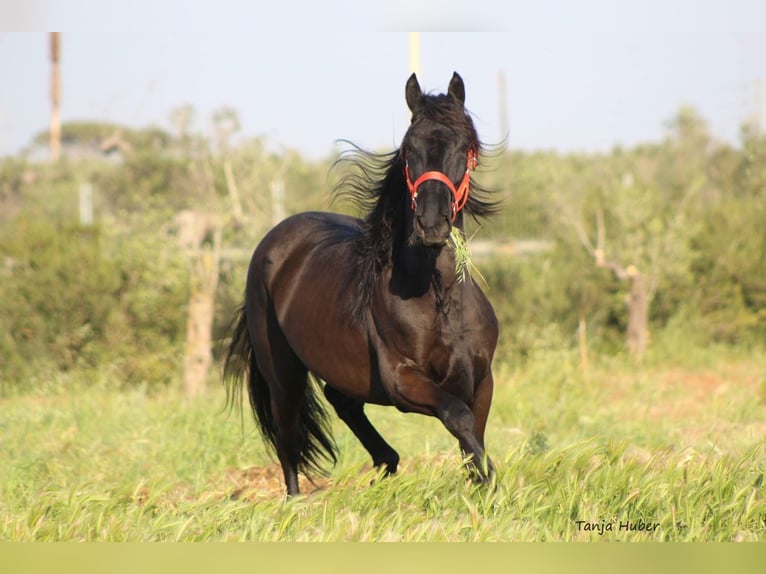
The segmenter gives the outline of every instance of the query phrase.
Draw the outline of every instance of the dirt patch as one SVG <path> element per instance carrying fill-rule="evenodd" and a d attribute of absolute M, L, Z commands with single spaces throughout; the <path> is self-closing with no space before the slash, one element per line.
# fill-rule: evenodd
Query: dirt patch
<path fill-rule="evenodd" d="M 734 364 L 722 370 L 663 369 L 619 376 L 610 382 L 608 396 L 610 404 L 615 404 L 636 399 L 637 389 L 642 389 L 641 396 L 642 403 L 647 404 L 647 414 L 650 419 L 695 419 L 704 411 L 709 411 L 717 400 L 726 400 L 728 396 L 739 400 L 743 394 L 758 401 L 760 374 L 753 369 Z"/>
<path fill-rule="evenodd" d="M 699 411 L 709 408 L 717 400 L 724 399 L 733 392 L 738 400 L 743 392 L 756 400 L 758 393 L 757 387 L 759 379 L 757 373 L 731 369 L 726 372 L 704 371 L 692 372 L 674 369 L 663 372 L 658 378 L 661 388 L 669 399 L 665 409 L 660 409 L 654 414 L 661 416 L 673 411 L 674 415 L 679 418 L 692 418 L 699 414 Z"/>
<path fill-rule="evenodd" d="M 674 369 L 664 372 L 660 378 L 660 382 L 663 387 L 683 390 L 686 395 L 701 402 L 705 402 L 718 393 L 725 391 L 728 383 L 731 380 L 729 376 L 710 371 L 692 372 L 681 370 Z"/>
<path fill-rule="evenodd" d="M 285 495 L 285 486 L 281 468 L 277 463 L 265 466 L 255 466 L 242 469 L 230 469 L 226 472 L 225 479 L 227 487 L 225 497 L 234 500 L 241 500 L 252 501 L 267 498 L 273 498 Z M 322 477 L 314 478 L 313 483 L 304 476 L 299 474 L 299 487 L 302 494 L 309 495 L 326 488 L 330 485 L 330 479 Z"/>
<path fill-rule="evenodd" d="M 680 448 L 691 447 L 702 451 L 719 453 L 736 452 L 745 444 L 761 440 L 766 436 L 766 425 L 758 414 L 763 409 L 764 393 L 762 368 L 752 363 L 734 362 L 717 365 L 711 368 L 660 368 L 639 370 L 634 373 L 619 373 L 610 380 L 599 381 L 607 393 L 601 412 L 606 412 L 610 417 L 621 418 L 634 423 L 642 422 L 652 429 L 664 434 L 666 439 Z M 647 452 L 634 452 L 628 457 L 646 463 Z"/>
<path fill-rule="evenodd" d="M 240 469 L 228 469 L 221 475 L 212 478 L 200 492 L 188 484 L 180 484 L 168 490 L 154 491 L 148 486 L 141 486 L 135 490 L 129 498 L 135 504 L 141 507 L 149 505 L 161 508 L 174 507 L 181 503 L 239 500 L 250 502 L 285 499 L 286 492 L 281 467 L 276 463 L 260 467 L 256 466 Z M 327 478 L 315 478 L 313 483 L 304 476 L 299 474 L 299 485 L 301 494 L 309 496 L 331 486 L 331 481 Z"/>
<path fill-rule="evenodd" d="M 256 501 L 284 497 L 286 492 L 281 466 L 277 462 L 264 466 L 254 466 L 241 469 L 228 469 L 223 479 L 217 483 L 218 497 L 222 499 Z M 324 477 L 316 477 L 311 481 L 303 475 L 299 473 L 299 486 L 301 495 L 310 496 L 334 487 L 346 487 L 349 483 L 362 488 L 375 480 L 376 469 L 370 464 L 364 464 L 351 475 L 332 478 Z M 452 452 L 426 454 L 417 455 L 400 463 L 397 475 L 412 473 L 417 467 L 437 467 L 444 466 L 458 472 L 460 468 L 460 457 Z"/>

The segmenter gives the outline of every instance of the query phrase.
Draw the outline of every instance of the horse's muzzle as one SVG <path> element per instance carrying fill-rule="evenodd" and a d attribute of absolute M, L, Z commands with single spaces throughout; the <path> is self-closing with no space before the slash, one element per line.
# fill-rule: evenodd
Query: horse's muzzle
<path fill-rule="evenodd" d="M 414 219 L 414 231 L 417 241 L 425 247 L 436 247 L 443 246 L 447 241 L 449 237 L 451 229 L 450 221 L 446 217 L 442 218 L 434 225 L 428 225 L 423 222 L 421 217 L 417 216 Z"/>

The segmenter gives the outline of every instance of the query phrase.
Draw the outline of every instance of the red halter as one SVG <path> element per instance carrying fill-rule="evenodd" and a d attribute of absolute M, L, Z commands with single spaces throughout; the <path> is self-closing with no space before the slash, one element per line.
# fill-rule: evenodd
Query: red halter
<path fill-rule="evenodd" d="M 413 183 L 410 176 L 408 162 L 405 154 L 405 172 L 406 180 L 411 197 L 411 206 L 414 212 L 417 206 L 417 198 L 419 186 L 426 181 L 431 180 L 439 181 L 447 185 L 453 195 L 451 220 L 454 221 L 459 211 L 463 209 L 468 199 L 468 194 L 470 183 L 470 171 L 476 168 L 478 161 L 476 152 L 473 148 L 469 148 L 467 154 L 467 164 L 464 176 L 457 189 L 452 181 L 443 172 L 437 171 L 426 171 Z"/>

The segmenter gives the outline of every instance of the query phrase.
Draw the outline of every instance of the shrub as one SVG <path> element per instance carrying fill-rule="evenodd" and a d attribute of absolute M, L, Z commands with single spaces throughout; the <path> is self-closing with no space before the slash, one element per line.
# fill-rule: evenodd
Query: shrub
<path fill-rule="evenodd" d="M 55 224 L 24 216 L 5 226 L 0 235 L 0 252 L 5 254 L 4 278 L 0 285 L 0 381 L 5 392 L 40 369 L 67 371 L 77 368 L 94 368 L 106 362 L 116 362 L 126 365 L 116 383 L 128 384 L 141 383 L 163 384 L 173 379 L 177 372 L 172 359 L 180 354 L 185 333 L 186 275 L 183 259 L 159 248 L 152 237 L 108 233 L 101 227 L 86 228 L 75 225 Z"/>

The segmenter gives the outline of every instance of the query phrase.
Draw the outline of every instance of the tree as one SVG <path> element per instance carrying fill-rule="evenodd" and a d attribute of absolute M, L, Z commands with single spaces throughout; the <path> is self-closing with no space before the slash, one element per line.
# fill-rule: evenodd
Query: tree
<path fill-rule="evenodd" d="M 671 134 L 662 146 L 638 148 L 628 153 L 616 152 L 609 157 L 593 158 L 583 177 L 577 178 L 574 186 L 556 191 L 551 204 L 558 219 L 560 232 L 566 248 L 584 249 L 597 267 L 608 269 L 617 280 L 627 285 L 626 304 L 627 319 L 626 334 L 626 347 L 634 358 L 641 359 L 648 348 L 651 304 L 659 288 L 669 277 L 687 274 L 691 257 L 689 243 L 693 227 L 689 217 L 692 201 L 708 183 L 706 160 L 712 147 L 705 124 L 693 110 L 685 107 L 669 125 Z"/>
<path fill-rule="evenodd" d="M 693 239 L 694 254 L 693 267 L 696 289 L 689 302 L 691 308 L 690 319 L 696 320 L 695 331 L 713 340 L 733 344 L 741 344 L 760 339 L 766 334 L 766 276 L 763 271 L 766 263 L 766 235 L 762 229 L 766 218 L 766 133 L 756 121 L 750 120 L 741 127 L 740 152 L 736 155 L 738 162 L 727 172 L 725 192 L 712 196 L 700 217 L 700 226 Z"/>

